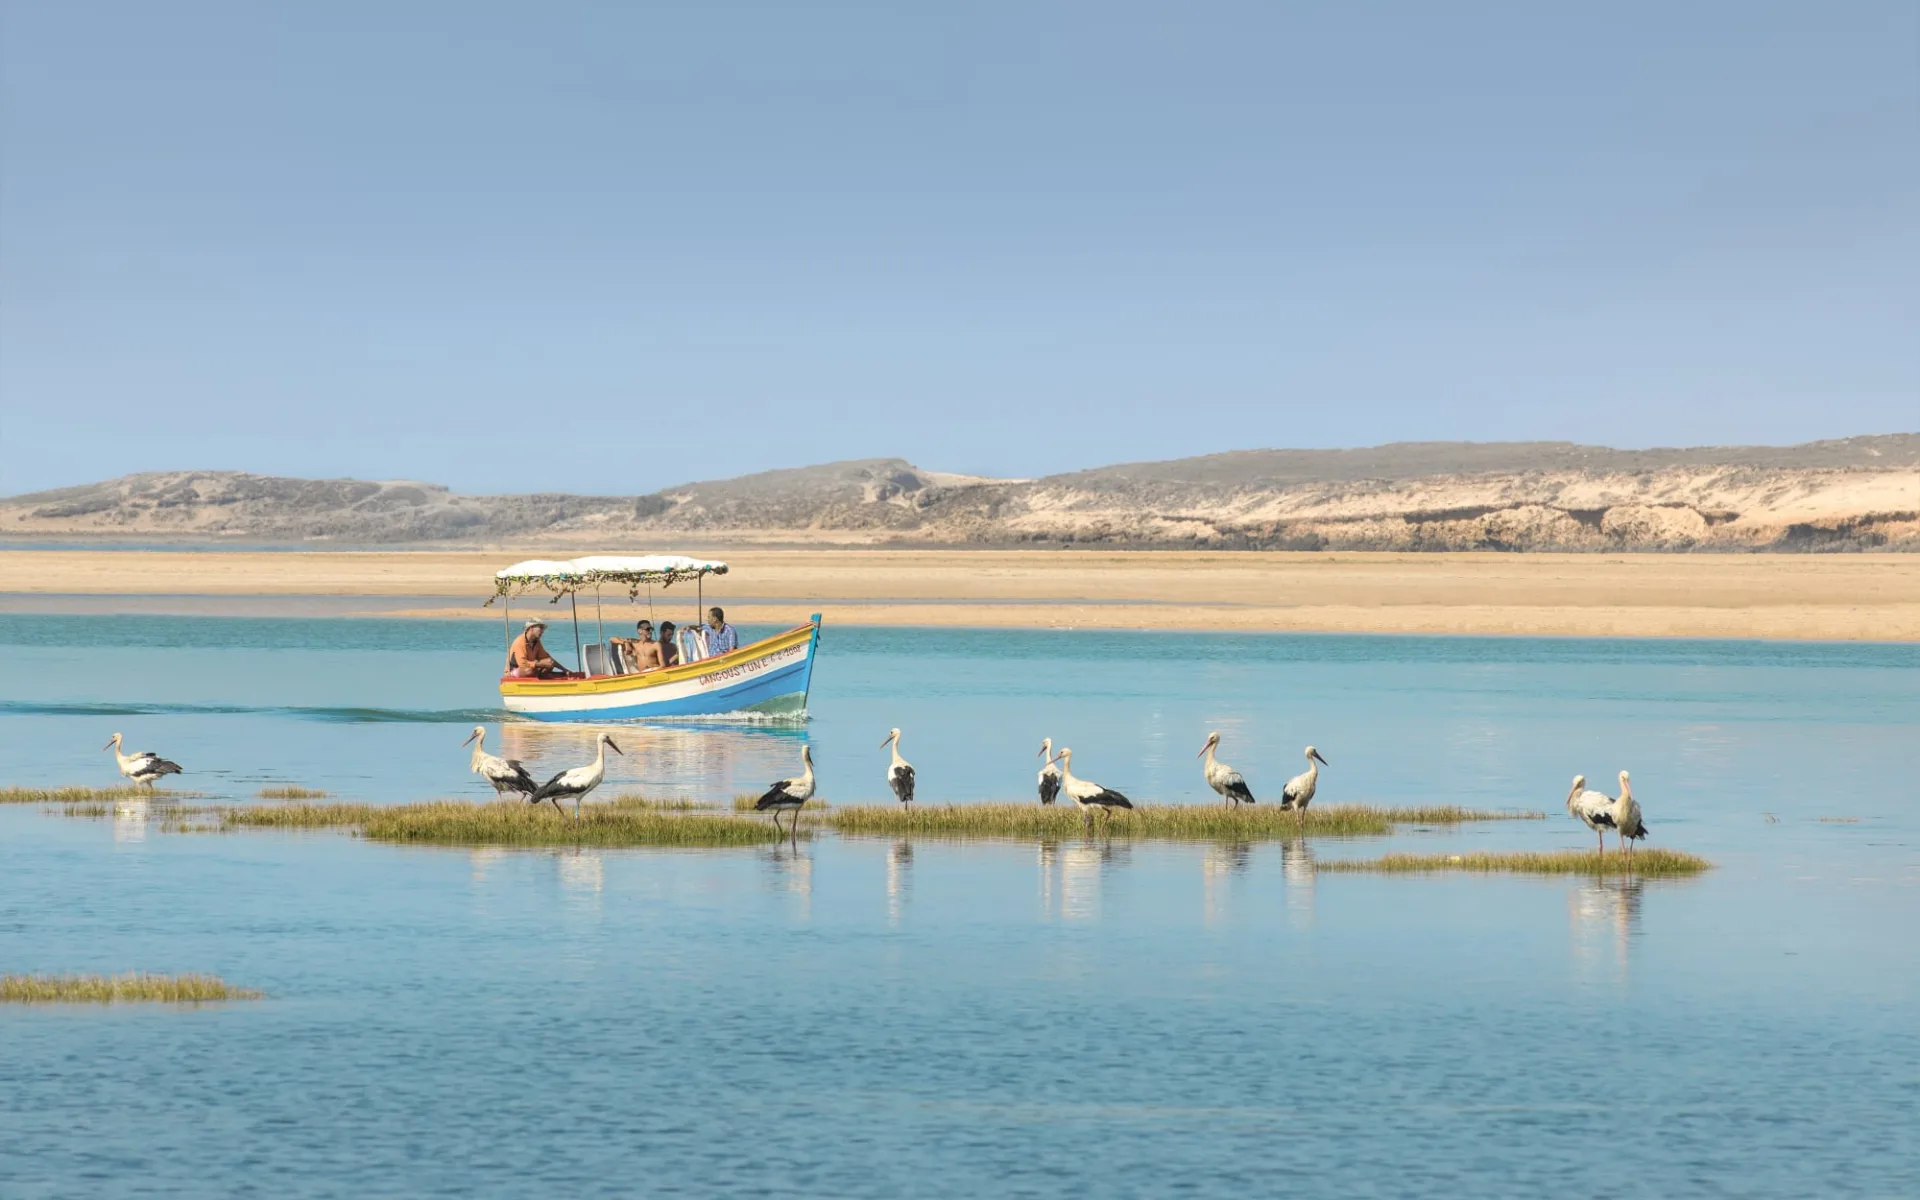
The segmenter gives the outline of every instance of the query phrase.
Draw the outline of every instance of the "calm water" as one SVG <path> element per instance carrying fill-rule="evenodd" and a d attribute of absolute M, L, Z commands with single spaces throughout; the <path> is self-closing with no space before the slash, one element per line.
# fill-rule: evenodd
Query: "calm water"
<path fill-rule="evenodd" d="M 0 970 L 209 970 L 271 993 L 266 1002 L 193 1010 L 0 1010 L 0 1196 L 759 1194 L 887 1196 L 1257 1194 L 1920 1195 L 1920 873 L 1920 651 L 1916 647 L 828 629 L 805 727 L 680 724 L 621 729 L 616 785 L 719 802 L 792 772 L 802 741 L 813 744 L 826 799 L 884 800 L 882 739 L 897 724 L 928 801 L 1028 798 L 1042 735 L 1073 746 L 1081 773 L 1151 803 L 1208 800 L 1194 757 L 1208 729 L 1263 796 L 1299 769 L 1307 741 L 1327 755 L 1321 801 L 1448 802 L 1545 810 L 1554 818 L 1357 841 L 1242 847 L 1075 841 L 1052 846 L 820 838 L 795 850 L 547 852 L 399 849 L 328 834 L 172 835 L 137 820 L 68 820 L 29 806 L 0 807 Z M 552 770 L 586 758 L 590 731 L 497 723 L 490 709 L 499 633 L 489 622 L 0 615 L 0 784 L 115 783 L 102 743 L 115 730 L 188 766 L 182 785 L 236 799 L 288 780 L 379 803 L 485 793 L 465 772 L 468 725 Z M 1575 771 L 1602 783 L 1630 767 L 1657 844 L 1706 853 L 1720 869 L 1686 883 L 1315 875 L 1315 860 L 1396 849 L 1590 845 L 1559 807 Z"/>

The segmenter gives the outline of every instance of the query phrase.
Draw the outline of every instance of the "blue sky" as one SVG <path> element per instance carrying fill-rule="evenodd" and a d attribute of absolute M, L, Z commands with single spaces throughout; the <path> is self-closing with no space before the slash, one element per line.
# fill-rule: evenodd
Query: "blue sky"
<path fill-rule="evenodd" d="M 0 493 L 179 466 L 434 480 L 465 490 L 631 491 L 779 466 L 893 453 L 941 469 L 1014 476 L 1254 446 L 1344 446 L 1396 440 L 1562 438 L 1619 445 L 1776 442 L 1920 428 L 1920 18 L 1901 2 L 1134 4 L 553 3 L 0 3 Z"/>

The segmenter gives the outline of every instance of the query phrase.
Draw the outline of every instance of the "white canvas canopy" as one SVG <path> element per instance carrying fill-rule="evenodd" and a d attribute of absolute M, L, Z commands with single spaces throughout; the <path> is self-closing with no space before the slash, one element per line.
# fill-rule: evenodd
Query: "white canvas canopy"
<path fill-rule="evenodd" d="M 664 587 L 678 581 L 697 580 L 709 574 L 720 575 L 728 571 L 727 563 L 678 555 L 592 555 L 569 560 L 526 560 L 496 572 L 496 596 L 513 594 L 535 586 L 561 593 L 608 584 L 625 584 L 632 592 L 645 585 L 658 584 Z"/>

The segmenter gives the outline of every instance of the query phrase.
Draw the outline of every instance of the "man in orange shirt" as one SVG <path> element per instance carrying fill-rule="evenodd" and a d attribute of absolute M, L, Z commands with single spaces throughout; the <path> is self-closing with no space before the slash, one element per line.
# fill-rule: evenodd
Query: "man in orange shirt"
<path fill-rule="evenodd" d="M 553 659 L 541 643 L 541 635 L 547 625 L 540 620 L 528 620 L 521 634 L 515 639 L 508 652 L 506 673 L 510 676 L 525 678 L 565 678 L 571 673 Z"/>

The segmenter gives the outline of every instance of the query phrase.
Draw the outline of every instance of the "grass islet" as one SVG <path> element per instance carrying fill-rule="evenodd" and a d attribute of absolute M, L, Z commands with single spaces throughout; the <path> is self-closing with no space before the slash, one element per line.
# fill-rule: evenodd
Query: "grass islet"
<path fill-rule="evenodd" d="M 0 977 L 0 1003 L 92 1003 L 107 1004 L 133 1002 L 183 1003 L 262 998 L 261 991 L 236 987 L 213 975 L 197 974 L 168 975 L 131 972 L 117 975 L 89 974 L 8 974 Z"/>

